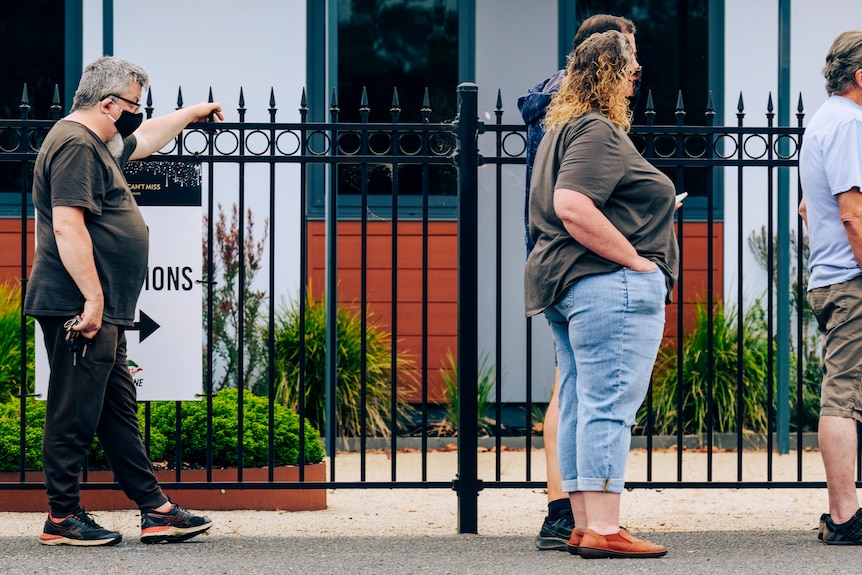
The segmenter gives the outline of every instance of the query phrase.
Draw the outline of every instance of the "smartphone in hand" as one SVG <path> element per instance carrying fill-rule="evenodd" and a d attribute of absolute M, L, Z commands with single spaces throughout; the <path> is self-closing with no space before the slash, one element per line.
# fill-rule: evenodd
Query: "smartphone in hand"
<path fill-rule="evenodd" d="M 675 203 L 677 204 L 682 203 L 684 199 L 688 196 L 688 192 L 682 192 L 684 193 L 677 194 L 675 198 Z"/>

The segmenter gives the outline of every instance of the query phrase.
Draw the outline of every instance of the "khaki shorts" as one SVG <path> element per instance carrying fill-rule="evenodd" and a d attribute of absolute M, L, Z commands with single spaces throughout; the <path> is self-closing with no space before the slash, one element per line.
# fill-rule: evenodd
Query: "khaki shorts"
<path fill-rule="evenodd" d="M 862 340 L 862 275 L 848 281 L 810 290 L 807 297 L 821 332 L 825 335 L 822 348 L 823 374 L 820 415 L 850 418 L 862 421 Z"/>

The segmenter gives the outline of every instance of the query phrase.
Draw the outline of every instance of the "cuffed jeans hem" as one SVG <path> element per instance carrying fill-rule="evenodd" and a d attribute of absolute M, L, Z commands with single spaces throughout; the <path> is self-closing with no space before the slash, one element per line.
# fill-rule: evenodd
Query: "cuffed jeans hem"
<path fill-rule="evenodd" d="M 561 488 L 564 493 L 570 493 L 578 491 L 578 479 L 572 480 L 563 480 L 561 483 Z"/>
<path fill-rule="evenodd" d="M 622 493 L 625 483 L 624 479 L 612 479 L 590 478 L 580 477 L 577 481 L 577 491 L 588 492 Z"/>

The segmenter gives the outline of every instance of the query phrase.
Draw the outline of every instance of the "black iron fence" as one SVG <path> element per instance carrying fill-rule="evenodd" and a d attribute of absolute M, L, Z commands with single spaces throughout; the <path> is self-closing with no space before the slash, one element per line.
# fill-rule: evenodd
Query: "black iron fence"
<path fill-rule="evenodd" d="M 248 317 L 247 290 L 236 289 L 233 365 L 225 380 L 238 387 L 237 434 L 243 436 L 243 394 L 257 393 L 269 400 L 269 468 L 276 466 L 273 410 L 285 380 L 277 365 L 278 294 L 286 290 L 277 278 L 289 248 L 299 252 L 293 277 L 300 324 L 296 396 L 308 398 L 308 306 L 316 238 L 322 242 L 326 322 L 323 409 L 329 488 L 452 488 L 458 493 L 460 532 L 477 531 L 477 494 L 484 488 L 540 488 L 545 485 L 543 457 L 533 461 L 541 437 L 537 430 L 548 397 L 535 394 L 542 319 L 525 320 L 507 285 L 522 285 L 523 250 L 514 255 L 504 246 L 523 235 L 524 125 L 504 122 L 500 96 L 493 122 L 480 123 L 476 85 L 458 86 L 458 115 L 452 122 L 431 123 L 427 101 L 419 122 L 400 122 L 396 91 L 390 123 L 368 123 L 368 103 L 360 102 L 362 122 L 340 123 L 337 104 L 330 108 L 328 122 L 310 122 L 304 95 L 296 122 L 279 122 L 274 94 L 269 102 L 269 122 L 249 122 L 241 95 L 237 121 L 192 125 L 157 159 L 190 163 L 200 168 L 207 222 L 203 271 L 205 347 L 203 402 L 207 407 L 207 485 L 217 488 L 296 489 L 306 487 L 301 456 L 299 482 L 243 481 L 244 445 L 237 440 L 237 481 L 213 483 L 213 397 L 224 368 L 214 356 L 215 275 L 219 189 L 228 185 L 237 206 L 237 286 L 244 286 L 251 271 L 240 247 L 254 241 L 244 216 L 252 203 L 266 210 L 269 232 L 254 271 L 264 270 L 260 314 Z M 804 310 L 805 238 L 794 211 L 801 194 L 795 170 L 803 134 L 801 98 L 795 127 L 776 127 L 770 98 L 763 125 L 747 127 L 741 95 L 735 126 L 715 126 L 712 105 L 707 106 L 700 125 L 686 125 L 682 97 L 677 103 L 677 125 L 655 126 L 653 101 L 648 102 L 645 123 L 630 130 L 635 146 L 690 196 L 678 214 L 677 230 L 682 246 L 682 269 L 654 382 L 635 431 L 635 445 L 646 448 L 644 476 L 626 483 L 633 488 L 704 487 L 823 487 L 822 477 L 803 477 L 802 459 L 816 425 L 816 337 Z M 371 433 L 367 411 L 370 399 L 368 337 L 361 337 L 357 378 L 358 431 L 339 443 L 339 344 L 343 333 L 336 328 L 342 298 L 359 310 L 389 308 L 388 409 L 382 409 L 384 434 Z M 31 241 L 27 234 L 32 166 L 42 140 L 62 109 L 56 97 L 52 120 L 31 120 L 25 89 L 21 118 L 0 120 L 0 155 L 5 209 L 14 211 L 11 229 L 20 236 L 20 280 L 24 298 Z M 428 298 L 437 286 L 435 260 L 448 259 L 457 271 L 457 329 L 447 342 L 457 349 L 457 398 L 429 388 L 439 371 L 429 360 L 436 337 L 429 325 L 441 311 Z M 400 263 L 406 248 L 398 227 L 407 223 L 418 226 L 418 317 L 399 321 L 407 276 Z M 434 434 L 443 403 L 457 401 L 457 431 L 457 464 L 443 478 L 428 457 L 445 441 Z M 42 489 L 41 484 L 24 480 L 27 403 L 34 390 L 26 356 L 20 355 L 20 480 L 3 484 L 2 489 Z M 390 234 L 384 243 L 391 268 L 382 287 L 369 271 L 369 259 L 381 244 L 369 242 L 370 225 L 388 221 Z M 409 326 L 416 334 L 413 395 L 403 396 L 401 335 Z M 435 246 L 429 239 L 433 224 L 457 220 L 457 254 Z M 357 289 L 346 297 L 339 257 L 346 248 L 359 255 Z M 736 452 L 735 478 L 715 477 L 714 453 L 725 450 Z M 243 340 L 247 322 L 260 322 L 265 344 L 254 356 Z M 669 451 L 675 459 L 673 477 L 654 477 L 653 457 Z M 756 447 L 765 458 L 764 474 L 746 475 L 744 462 Z M 389 459 L 387 477 L 370 474 L 368 462 L 382 449 Z M 774 454 L 795 458 L 795 474 L 774 476 Z M 405 480 L 397 462 L 407 457 L 420 459 L 418 476 Z M 503 367 L 514 337 L 520 348 L 516 374 Z M 505 471 L 504 457 L 525 457 L 523 477 Z M 400 398 L 410 405 L 410 437 L 406 437 Z M 373 329 L 369 314 L 359 313 L 360 334 Z M 179 464 L 171 488 L 189 487 Z M 341 225 L 354 222 L 359 233 L 346 240 Z M 303 417 L 317 408 L 302 400 L 295 407 Z M 261 368 L 256 386 L 248 385 L 247 370 Z M 479 458 L 492 458 L 491 471 L 479 471 Z M 182 442 L 177 441 L 174 462 L 184 462 Z M 178 408 L 175 431 L 179 438 L 184 421 Z M 27 339 L 26 320 L 21 317 L 20 338 Z M 694 452 L 703 460 L 691 464 L 686 458 Z M 154 111 L 150 97 L 144 109 L 149 117 Z M 253 188 L 248 183 L 253 170 L 258 179 Z M 494 385 L 480 389 L 483 376 Z M 351 457 L 348 471 L 338 463 Z M 485 353 L 494 367 L 485 370 Z M 301 454 L 306 436 L 299 432 Z"/>

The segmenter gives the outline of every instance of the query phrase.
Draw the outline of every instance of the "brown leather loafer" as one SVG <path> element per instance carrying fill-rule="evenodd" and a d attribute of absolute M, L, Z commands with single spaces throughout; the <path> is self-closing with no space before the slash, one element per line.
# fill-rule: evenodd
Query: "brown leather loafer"
<path fill-rule="evenodd" d="M 579 546 L 581 541 L 584 534 L 584 531 L 578 528 L 574 528 L 567 544 L 567 549 L 570 554 L 577 555 L 579 554 Z"/>
<path fill-rule="evenodd" d="M 617 534 L 601 535 L 589 529 L 585 532 L 578 546 L 578 554 L 584 558 L 657 558 L 666 555 L 668 550 L 663 546 L 654 544 L 646 540 L 636 538 L 630 534 L 623 528 Z"/>

